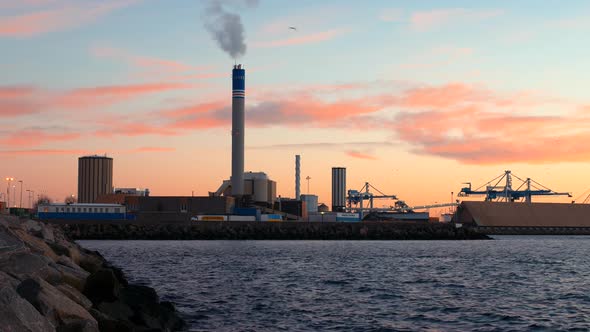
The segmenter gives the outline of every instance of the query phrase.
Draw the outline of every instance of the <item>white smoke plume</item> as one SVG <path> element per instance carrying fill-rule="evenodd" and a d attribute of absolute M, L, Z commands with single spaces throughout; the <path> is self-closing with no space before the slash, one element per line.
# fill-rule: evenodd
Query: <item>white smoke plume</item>
<path fill-rule="evenodd" d="M 220 47 L 234 59 L 245 55 L 247 48 L 245 38 L 244 27 L 239 14 L 228 12 L 225 7 L 233 5 L 244 5 L 247 7 L 254 7 L 258 5 L 258 0 L 248 0 L 236 1 L 210 0 L 205 13 L 205 27 Z"/>

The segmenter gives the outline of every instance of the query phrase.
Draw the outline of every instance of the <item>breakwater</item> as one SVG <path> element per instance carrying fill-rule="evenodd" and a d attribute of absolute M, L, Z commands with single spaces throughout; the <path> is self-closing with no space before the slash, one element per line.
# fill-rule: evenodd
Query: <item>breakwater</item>
<path fill-rule="evenodd" d="M 190 224 L 141 224 L 119 223 L 96 223 L 80 222 L 76 223 L 61 224 L 62 229 L 71 237 L 77 239 L 135 239 L 158 240 L 452 240 L 489 239 L 486 235 L 476 232 L 469 228 L 456 228 L 453 224 L 431 223 L 413 223 L 405 222 L 401 223 L 379 222 L 345 223 L 337 222 L 232 222 L 194 222 Z"/>
<path fill-rule="evenodd" d="M 119 268 L 110 265 L 99 253 L 82 248 L 73 241 L 57 227 L 45 223 L 8 216 L 0 216 L 0 331 L 174 331 L 182 328 L 183 322 L 170 302 L 161 302 L 154 289 L 146 286 L 130 284 Z"/>

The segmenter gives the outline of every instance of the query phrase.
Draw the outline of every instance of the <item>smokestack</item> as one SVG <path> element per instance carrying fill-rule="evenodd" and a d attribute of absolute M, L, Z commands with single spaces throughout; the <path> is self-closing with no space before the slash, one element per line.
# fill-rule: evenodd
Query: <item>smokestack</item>
<path fill-rule="evenodd" d="M 241 65 L 234 65 L 232 73 L 232 173 L 231 178 L 232 196 L 243 196 L 244 192 L 244 148 L 245 126 L 245 114 L 244 110 L 245 98 L 245 71 Z"/>
<path fill-rule="evenodd" d="M 295 196 L 296 200 L 300 200 L 300 155 L 296 155 L 295 158 Z"/>

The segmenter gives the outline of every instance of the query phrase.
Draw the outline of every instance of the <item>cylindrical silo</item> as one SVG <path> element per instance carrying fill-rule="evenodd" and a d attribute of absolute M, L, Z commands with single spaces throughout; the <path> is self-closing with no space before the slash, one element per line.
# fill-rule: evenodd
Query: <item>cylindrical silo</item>
<path fill-rule="evenodd" d="M 341 212 L 345 210 L 346 202 L 346 168 L 342 167 L 332 167 L 332 211 L 337 212 Z"/>
<path fill-rule="evenodd" d="M 241 65 L 235 65 L 232 72 L 232 168 L 231 183 L 233 196 L 242 196 L 244 193 L 244 148 L 245 126 L 245 71 Z"/>
<path fill-rule="evenodd" d="M 99 196 L 106 194 L 111 194 L 113 190 L 112 182 L 113 174 L 113 159 L 105 156 L 93 156 L 85 156 L 79 158 L 78 177 L 78 203 L 94 203 Z"/>

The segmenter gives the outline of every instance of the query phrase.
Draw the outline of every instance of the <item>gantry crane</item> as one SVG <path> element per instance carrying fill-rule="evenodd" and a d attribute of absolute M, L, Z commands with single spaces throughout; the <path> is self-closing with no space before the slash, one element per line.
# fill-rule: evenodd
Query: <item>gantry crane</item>
<path fill-rule="evenodd" d="M 500 201 L 513 202 L 522 199 L 526 202 L 532 202 L 532 196 L 550 196 L 561 195 L 571 197 L 571 193 L 561 192 L 556 192 L 548 188 L 529 178 L 523 179 L 513 174 L 510 170 L 505 170 L 507 171 L 474 190 L 473 190 L 470 182 L 466 182 L 467 187 L 462 188 L 458 195 L 460 197 L 467 197 L 471 195 L 485 195 L 485 201 L 491 201 L 496 200 Z M 516 189 L 513 189 L 513 177 L 522 182 Z"/>
<path fill-rule="evenodd" d="M 365 182 L 365 185 L 359 190 L 348 190 L 347 204 L 349 211 L 355 210 L 361 212 L 376 212 L 374 211 L 383 212 L 413 212 L 414 210 L 418 210 L 442 207 L 457 206 L 458 202 L 445 203 L 428 205 L 414 206 L 409 206 L 403 200 L 399 200 L 396 195 L 386 195 L 368 182 Z M 374 208 L 374 199 L 387 199 L 395 201 L 394 205 L 387 208 Z M 364 207 L 363 201 L 369 200 L 369 207 Z M 380 194 L 376 195 L 370 192 L 371 188 Z"/>

